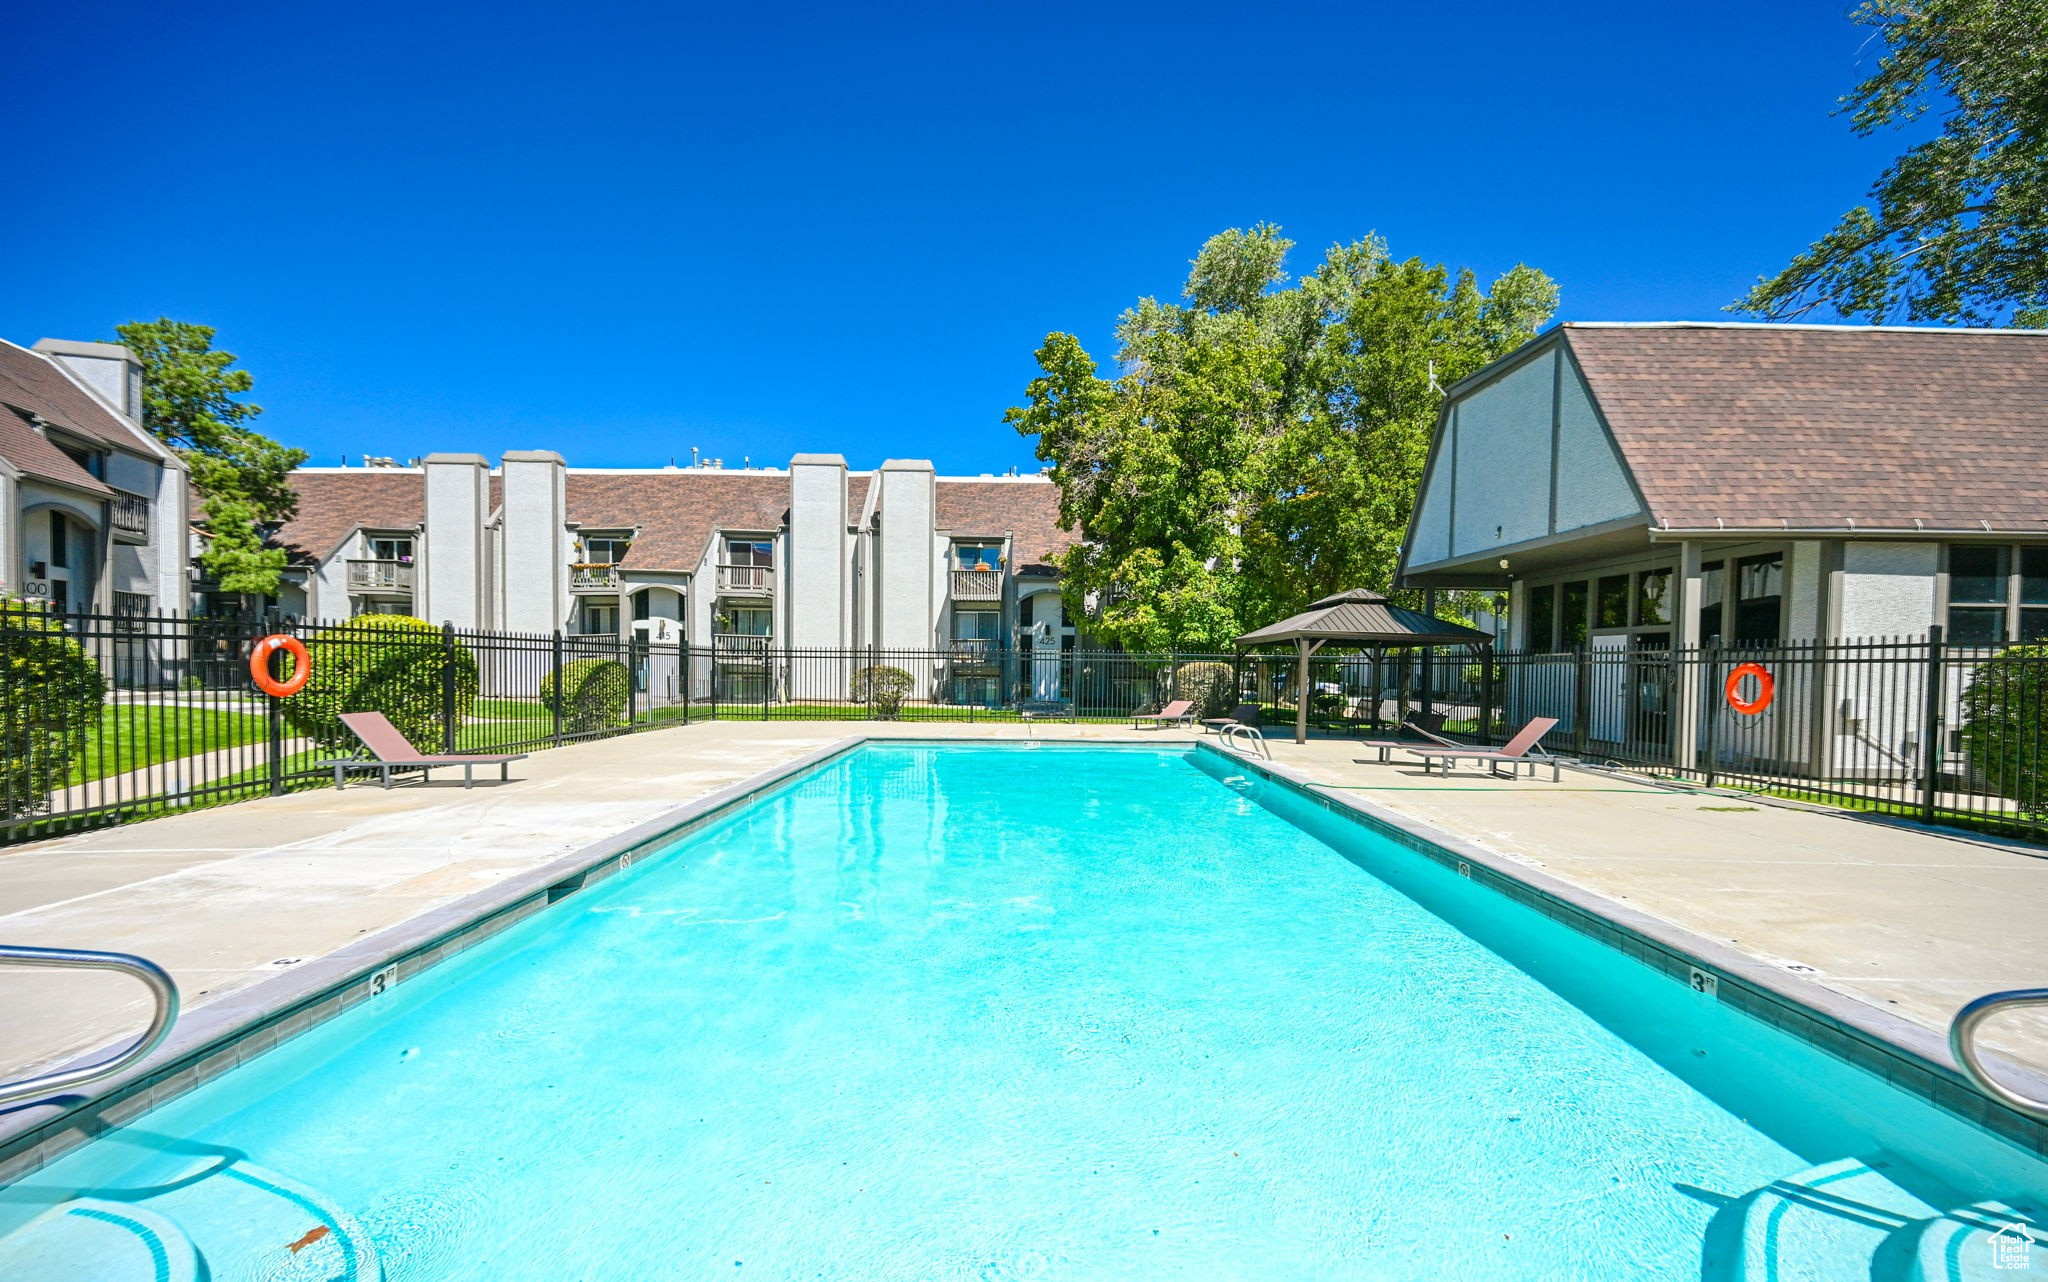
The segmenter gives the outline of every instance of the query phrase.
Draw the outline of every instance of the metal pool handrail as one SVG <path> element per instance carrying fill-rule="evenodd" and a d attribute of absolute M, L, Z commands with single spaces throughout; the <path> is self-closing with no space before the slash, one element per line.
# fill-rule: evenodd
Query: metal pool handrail
<path fill-rule="evenodd" d="M 2001 991 L 1985 995 L 1965 1005 L 1954 1018 L 1949 1033 L 1949 1043 L 1953 1057 L 1964 1074 L 1977 1088 L 2015 1110 L 2039 1120 L 2048 1120 L 2048 1101 L 2038 1100 L 2015 1091 L 1994 1079 L 1979 1060 L 1974 1041 L 1977 1028 L 1987 1019 L 2004 1009 L 2048 1005 L 2048 988 Z"/>
<path fill-rule="evenodd" d="M 0 1084 L 0 1105 L 53 1095 L 68 1088 L 113 1076 L 150 1053 L 167 1037 L 179 1013 L 180 999 L 174 980 L 161 967 L 141 957 L 123 953 L 0 945 L 0 965 L 11 965 L 118 971 L 133 976 L 150 989 L 154 1003 L 152 1018 L 144 1032 L 131 1045 L 93 1063 Z"/>
<path fill-rule="evenodd" d="M 1248 737 L 1267 759 L 1271 759 L 1270 749 L 1264 740 L 1261 732 L 1255 727 L 1242 723 L 1234 723 L 1220 727 L 1220 737 L 1226 745 L 1230 745 L 1233 739 L 1240 736 Z"/>

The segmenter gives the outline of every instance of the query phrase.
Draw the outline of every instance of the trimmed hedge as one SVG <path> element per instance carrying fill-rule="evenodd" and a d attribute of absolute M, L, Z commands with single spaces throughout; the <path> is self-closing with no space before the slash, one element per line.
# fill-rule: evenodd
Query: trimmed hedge
<path fill-rule="evenodd" d="M 876 719 L 892 720 L 897 718 L 903 701 L 916 684 L 912 675 L 903 669 L 886 665 L 876 665 L 857 669 L 852 678 L 851 699 L 870 705 Z"/>
<path fill-rule="evenodd" d="M 578 733 L 625 725 L 630 694 L 631 674 L 624 663 L 611 659 L 591 658 L 567 662 L 557 674 L 552 672 L 542 680 L 539 696 L 541 703 L 552 712 L 559 713 L 564 733 Z"/>
<path fill-rule="evenodd" d="M 40 606 L 0 597 L 0 722 L 0 817 L 11 818 L 39 813 L 48 808 L 50 792 L 64 786 L 73 764 L 85 751 L 88 730 L 97 725 L 106 685 L 92 657 Z"/>
<path fill-rule="evenodd" d="M 381 711 L 415 747 L 428 752 L 439 752 L 443 743 L 442 704 L 443 637 L 441 628 L 415 617 L 392 615 L 365 615 L 319 632 L 306 640 L 312 672 L 302 692 L 283 701 L 284 718 L 297 734 L 313 739 L 324 748 L 353 750 L 358 741 L 338 719 L 343 712 Z M 458 641 L 453 648 L 455 730 L 459 730 L 478 691 L 478 666 L 474 655 Z"/>
<path fill-rule="evenodd" d="M 2022 815 L 2036 818 L 2048 813 L 2048 645 L 2015 645 L 1977 668 L 1962 697 L 1961 740 L 1974 781 L 2013 801 Z"/>

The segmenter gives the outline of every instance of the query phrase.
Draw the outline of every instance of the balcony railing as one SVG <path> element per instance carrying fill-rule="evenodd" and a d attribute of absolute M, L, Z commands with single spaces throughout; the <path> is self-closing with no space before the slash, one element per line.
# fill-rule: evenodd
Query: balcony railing
<path fill-rule="evenodd" d="M 999 642 L 992 638 L 954 639 L 950 644 L 951 659 L 957 668 L 994 667 L 999 662 Z"/>
<path fill-rule="evenodd" d="M 409 561 L 352 559 L 347 562 L 347 586 L 350 591 L 363 592 L 412 592 L 415 582 L 414 565 Z"/>
<path fill-rule="evenodd" d="M 571 567 L 570 586 L 572 590 L 603 590 L 616 589 L 619 581 L 617 565 L 612 563 L 573 563 Z"/>
<path fill-rule="evenodd" d="M 718 588 L 722 593 L 771 595 L 774 590 L 774 570 L 771 566 L 749 565 L 722 565 L 718 566 Z"/>
<path fill-rule="evenodd" d="M 112 526 L 114 534 L 138 542 L 147 542 L 150 535 L 152 502 L 146 497 L 116 490 L 112 504 Z"/>
<path fill-rule="evenodd" d="M 956 569 L 951 572 L 951 595 L 954 600 L 998 601 L 1002 598 L 1003 576 L 999 570 L 983 568 L 966 570 Z"/>
<path fill-rule="evenodd" d="M 720 633 L 713 636 L 714 655 L 719 662 L 730 665 L 758 666 L 765 665 L 772 651 L 775 639 L 767 636 Z"/>

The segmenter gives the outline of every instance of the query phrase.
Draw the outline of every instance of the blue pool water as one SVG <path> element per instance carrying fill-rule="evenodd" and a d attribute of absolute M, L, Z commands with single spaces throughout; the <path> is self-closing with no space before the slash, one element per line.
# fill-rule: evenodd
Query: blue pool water
<path fill-rule="evenodd" d="M 1744 1211 L 1768 1185 L 1828 1163 L 1888 1155 L 1897 1185 L 1935 1208 L 2048 1193 L 2041 1169 L 2008 1147 L 1374 835 L 1282 786 L 1236 776 L 1226 758 L 1181 750 L 872 746 L 847 755 L 446 964 L 231 1072 L 7 1191 L 14 1220 L 81 1196 L 92 1215 L 44 1233 L 97 1234 L 122 1214 L 191 1240 L 212 1279 L 1253 1279 L 1686 1279 L 1741 1275 Z M 78 1249 L 47 1250 L 47 1277 L 174 1277 L 178 1258 L 147 1246 L 83 1272 Z"/>

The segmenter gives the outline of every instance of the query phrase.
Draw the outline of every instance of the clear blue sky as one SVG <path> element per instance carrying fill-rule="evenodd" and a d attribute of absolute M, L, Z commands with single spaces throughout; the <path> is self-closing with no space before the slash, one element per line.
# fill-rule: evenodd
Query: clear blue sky
<path fill-rule="evenodd" d="M 1524 260 L 1561 282 L 1563 319 L 1706 319 L 1858 201 L 1899 141 L 1860 142 L 1830 110 L 1877 56 L 1840 2 L 1777 0 L 1717 5 L 1362 4 L 1099 7 L 677 6 L 112 3 L 18 6 L 7 22 L 8 199 L 0 203 L 0 336 L 104 338 L 118 321 L 164 315 L 211 324 L 256 378 L 263 428 L 331 465 L 343 455 L 554 447 L 582 465 L 650 465 L 705 454 L 781 465 L 796 450 L 841 450 L 855 466 L 924 455 L 950 473 L 1036 466 L 1000 413 L 1020 399 L 1044 333 L 1071 329 L 1105 359 L 1116 314 L 1143 294 L 1171 295 L 1207 234 L 1265 219 L 1285 226 L 1304 268 L 1329 244 L 1378 230 L 1397 253 L 1470 265 L 1488 278 Z"/>

